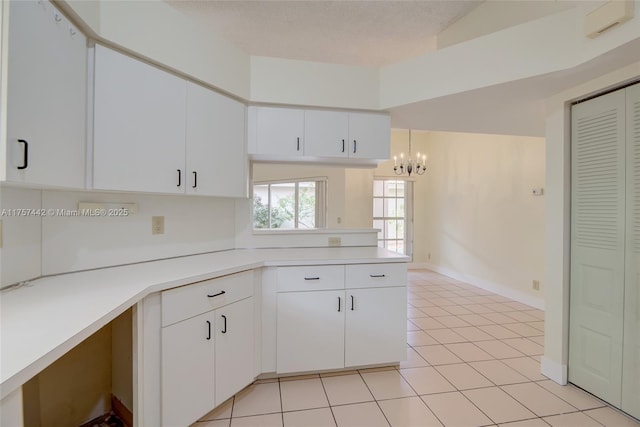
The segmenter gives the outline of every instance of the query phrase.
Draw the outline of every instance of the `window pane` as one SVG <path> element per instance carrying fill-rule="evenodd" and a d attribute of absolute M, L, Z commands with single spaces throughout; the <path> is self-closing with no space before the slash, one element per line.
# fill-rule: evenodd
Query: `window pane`
<path fill-rule="evenodd" d="M 397 250 L 397 241 L 393 240 L 388 240 L 386 243 L 386 248 L 392 251 L 396 252 Z"/>
<path fill-rule="evenodd" d="M 295 220 L 294 210 L 295 198 L 295 183 L 283 183 L 281 184 L 271 184 L 271 204 L 270 208 L 271 214 L 271 228 L 294 228 L 295 226 L 294 220 Z"/>
<path fill-rule="evenodd" d="M 374 197 L 378 196 L 379 197 L 383 196 L 383 181 L 379 180 L 374 180 L 374 186 L 373 195 Z"/>
<path fill-rule="evenodd" d="M 397 220 L 396 223 L 397 221 L 396 237 L 399 238 L 403 238 L 405 237 L 404 230 L 404 220 Z"/>
<path fill-rule="evenodd" d="M 397 237 L 396 232 L 396 220 L 387 220 L 386 223 L 386 236 L 384 237 L 394 239 Z"/>
<path fill-rule="evenodd" d="M 389 217 L 395 217 L 397 216 L 396 211 L 396 199 L 394 198 L 385 198 L 384 201 L 384 205 L 385 209 L 384 212 L 384 216 Z"/>
<path fill-rule="evenodd" d="M 396 216 L 400 217 L 404 217 L 405 215 L 405 202 L 404 198 L 398 198 L 397 201 L 397 207 Z"/>
<path fill-rule="evenodd" d="M 395 250 L 399 253 L 404 254 L 406 253 L 405 247 L 404 240 L 398 240 L 397 243 L 397 250 Z"/>
<path fill-rule="evenodd" d="M 384 181 L 384 196 L 388 197 L 392 197 L 395 196 L 396 190 L 396 181 Z"/>
<path fill-rule="evenodd" d="M 403 198 L 405 194 L 405 181 L 395 181 L 397 182 L 396 197 Z"/>
<path fill-rule="evenodd" d="M 383 201 L 386 199 L 378 198 L 374 198 L 373 201 L 373 216 L 376 217 L 381 217 L 384 215 L 383 208 Z"/>
<path fill-rule="evenodd" d="M 373 223 L 373 228 L 381 230 L 379 231 L 378 232 L 378 239 L 379 239 L 383 238 L 384 224 L 382 220 L 374 220 Z"/>
<path fill-rule="evenodd" d="M 268 209 L 269 211 L 268 200 L 268 185 L 254 185 L 253 212 L 253 218 L 254 228 L 259 229 L 265 228 L 269 228 Z"/>
<path fill-rule="evenodd" d="M 299 185 L 298 228 L 315 228 L 316 200 L 316 182 L 300 182 Z"/>

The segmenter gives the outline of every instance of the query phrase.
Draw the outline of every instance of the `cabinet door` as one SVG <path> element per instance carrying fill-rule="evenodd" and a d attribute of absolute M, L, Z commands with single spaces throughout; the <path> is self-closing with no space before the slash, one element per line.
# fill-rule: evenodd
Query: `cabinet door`
<path fill-rule="evenodd" d="M 277 297 L 277 373 L 283 373 L 336 369 L 344 367 L 344 312 L 345 308 L 344 291 L 312 291 L 310 292 L 301 292 L 279 293 Z"/>
<path fill-rule="evenodd" d="M 304 117 L 304 110 L 280 108 L 258 107 L 256 113 L 256 131 L 257 145 L 256 143 L 257 154 L 274 155 L 282 157 L 294 157 L 303 155 Z"/>
<path fill-rule="evenodd" d="M 214 316 L 212 311 L 163 328 L 161 335 L 161 375 L 162 425 L 166 427 L 185 426 L 189 425 L 213 408 L 215 404 L 214 399 Z"/>
<path fill-rule="evenodd" d="M 390 287 L 388 288 L 362 289 L 347 290 L 345 340 L 345 367 L 395 362 L 405 360 L 407 343 L 406 336 L 406 287 Z"/>
<path fill-rule="evenodd" d="M 214 92 L 203 87 L 189 82 L 187 86 L 186 153 L 187 193 L 228 197 L 247 197 L 248 191 L 247 177 L 248 163 L 245 140 L 245 106 L 239 102 Z"/>
<path fill-rule="evenodd" d="M 86 116 L 87 50 L 85 37 L 63 17 L 49 2 L 15 1 L 9 3 L 9 37 L 8 62 L 6 179 L 10 181 L 76 188 L 84 188 L 85 183 L 86 145 Z"/>
<path fill-rule="evenodd" d="M 344 112 L 308 110 L 304 114 L 304 130 L 305 134 L 304 143 L 304 155 L 309 156 L 334 157 L 348 157 L 349 146 L 348 137 L 348 113 Z"/>
<path fill-rule="evenodd" d="M 349 156 L 353 158 L 376 159 L 389 159 L 390 155 L 390 116 L 371 113 L 349 113 Z"/>
<path fill-rule="evenodd" d="M 253 298 L 251 297 L 216 310 L 215 355 L 215 362 L 216 374 L 215 389 L 216 405 L 219 405 L 253 381 L 254 377 L 254 313 Z"/>
<path fill-rule="evenodd" d="M 185 141 L 186 81 L 149 65 L 99 45 L 95 46 L 95 82 L 93 168 L 93 185 L 95 189 L 173 193 L 183 193 L 185 186 Z"/>

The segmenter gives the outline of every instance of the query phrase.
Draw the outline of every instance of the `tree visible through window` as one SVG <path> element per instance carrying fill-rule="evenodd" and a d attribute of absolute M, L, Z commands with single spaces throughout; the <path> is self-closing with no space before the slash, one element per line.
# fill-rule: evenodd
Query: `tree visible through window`
<path fill-rule="evenodd" d="M 326 180 L 301 180 L 301 181 L 257 183 L 253 185 L 253 216 L 255 229 L 306 229 L 321 228 L 325 226 L 324 216 L 325 204 L 324 199 Z"/>

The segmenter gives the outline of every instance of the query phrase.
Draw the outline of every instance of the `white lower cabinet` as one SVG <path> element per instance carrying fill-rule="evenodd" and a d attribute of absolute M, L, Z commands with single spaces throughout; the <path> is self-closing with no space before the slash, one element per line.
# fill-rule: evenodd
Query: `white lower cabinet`
<path fill-rule="evenodd" d="M 254 306 L 252 272 L 245 272 L 169 290 L 162 293 L 163 326 L 161 332 L 161 423 L 163 427 L 186 427 L 239 391 L 254 380 Z"/>
<path fill-rule="evenodd" d="M 344 291 L 332 290 L 330 291 L 286 292 L 278 294 L 277 303 L 277 373 L 313 371 L 324 369 L 338 369 L 344 367 Z"/>
<path fill-rule="evenodd" d="M 406 358 L 406 268 L 405 264 L 385 265 L 363 264 L 357 265 L 323 267 L 324 271 L 310 265 L 308 274 L 302 273 L 305 267 L 281 267 L 278 273 L 276 354 L 276 373 L 305 372 L 390 363 L 396 363 Z M 327 279 L 333 277 L 335 289 L 323 290 L 332 287 Z M 354 288 L 350 288 L 350 279 L 354 281 Z M 370 287 L 362 287 L 365 282 Z"/>
<path fill-rule="evenodd" d="M 386 288 L 352 289 L 346 291 L 347 301 L 345 335 L 345 367 L 360 366 L 375 364 L 397 362 L 406 358 L 406 303 L 407 299 L 405 287 L 390 287 Z"/>

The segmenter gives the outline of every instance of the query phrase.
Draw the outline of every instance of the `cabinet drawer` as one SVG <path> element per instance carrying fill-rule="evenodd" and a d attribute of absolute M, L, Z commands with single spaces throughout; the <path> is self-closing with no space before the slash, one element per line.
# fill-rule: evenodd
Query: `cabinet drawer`
<path fill-rule="evenodd" d="M 344 289 L 344 266 L 338 265 L 324 265 L 322 266 L 314 266 L 284 267 L 278 268 L 278 281 L 277 292 L 296 291 L 329 290 L 340 289 Z"/>
<path fill-rule="evenodd" d="M 358 264 L 346 266 L 346 288 L 353 288 L 378 287 L 395 286 L 405 286 L 407 283 L 407 267 L 405 263 L 382 263 L 380 264 Z"/>
<path fill-rule="evenodd" d="M 245 298 L 253 295 L 253 271 L 244 272 L 196 283 L 162 292 L 162 323 L 163 327 Z"/>

